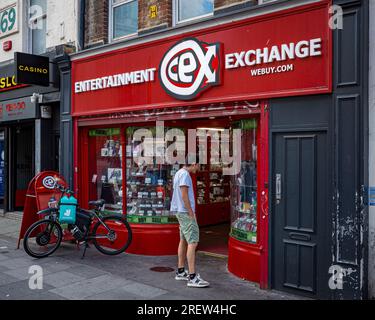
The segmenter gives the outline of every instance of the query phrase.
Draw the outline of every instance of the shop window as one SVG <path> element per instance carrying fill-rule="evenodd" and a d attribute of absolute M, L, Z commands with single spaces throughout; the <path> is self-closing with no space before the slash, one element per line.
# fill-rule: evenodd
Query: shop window
<path fill-rule="evenodd" d="M 111 0 L 111 7 L 110 12 L 112 19 L 111 27 L 112 29 L 111 38 L 115 40 L 124 37 L 136 34 L 138 30 L 138 1 L 134 0 Z"/>
<path fill-rule="evenodd" d="M 241 129 L 241 142 L 242 146 L 241 151 L 241 164 L 240 171 L 237 175 L 232 176 L 231 199 L 231 236 L 241 241 L 252 243 L 257 243 L 257 212 L 258 208 L 257 203 L 257 147 L 257 121 L 253 119 L 239 121 L 233 124 L 233 128 Z"/>
<path fill-rule="evenodd" d="M 177 223 L 174 213 L 170 212 L 170 205 L 172 194 L 172 183 L 174 175 L 181 167 L 177 164 L 173 165 L 169 164 L 157 164 L 157 157 L 152 157 L 152 161 L 148 163 L 144 163 L 139 160 L 139 157 L 144 157 L 145 147 L 148 141 L 141 137 L 141 140 L 134 138 L 134 132 L 139 129 L 151 132 L 154 138 L 156 127 L 128 127 L 126 131 L 127 135 L 126 156 L 126 193 L 127 213 L 128 221 L 136 223 L 151 223 L 155 224 L 164 223 Z M 171 128 L 165 128 L 166 131 Z"/>
<path fill-rule="evenodd" d="M 214 0 L 175 0 L 174 5 L 175 19 L 176 23 L 188 21 L 212 15 L 214 8 Z"/>
<path fill-rule="evenodd" d="M 123 201 L 122 178 L 122 154 L 120 128 L 111 128 L 107 129 L 94 129 L 89 131 L 89 200 L 105 199 L 105 213 L 111 214 L 114 213 L 123 213 L 122 208 Z"/>
<path fill-rule="evenodd" d="M 47 8 L 47 0 L 30 0 L 29 5 L 29 20 L 30 40 L 31 52 L 34 54 L 43 54 L 46 50 L 46 30 Z"/>
<path fill-rule="evenodd" d="M 219 161 L 213 161 L 214 158 L 221 159 L 220 152 L 220 148 L 215 148 L 215 146 L 219 146 L 220 142 L 223 138 L 220 134 L 221 128 L 198 128 L 197 133 L 197 152 L 200 159 L 207 159 L 207 164 L 201 164 L 200 171 L 196 174 L 197 192 L 197 205 L 205 204 L 224 203 L 229 201 L 230 189 L 230 185 L 229 176 L 223 175 L 223 163 Z M 204 140 L 207 139 L 207 145 L 199 142 Z M 216 149 L 218 153 L 214 155 Z"/>

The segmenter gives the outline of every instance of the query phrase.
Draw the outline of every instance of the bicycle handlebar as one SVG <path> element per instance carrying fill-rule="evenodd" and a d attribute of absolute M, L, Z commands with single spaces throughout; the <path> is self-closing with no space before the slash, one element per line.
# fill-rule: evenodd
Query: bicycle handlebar
<path fill-rule="evenodd" d="M 70 190 L 71 189 L 66 188 L 61 185 L 57 183 L 56 182 L 55 188 L 59 190 L 63 193 L 69 194 L 70 195 L 74 194 L 74 191 Z"/>

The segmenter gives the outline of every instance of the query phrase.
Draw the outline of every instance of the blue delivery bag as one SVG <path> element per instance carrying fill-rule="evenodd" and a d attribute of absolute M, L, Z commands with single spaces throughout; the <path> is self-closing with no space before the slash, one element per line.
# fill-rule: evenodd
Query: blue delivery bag
<path fill-rule="evenodd" d="M 72 196 L 68 197 L 67 196 L 63 196 L 60 201 L 59 212 L 59 222 L 61 223 L 74 224 L 76 220 L 76 215 L 77 203 L 78 203 L 77 199 Z"/>

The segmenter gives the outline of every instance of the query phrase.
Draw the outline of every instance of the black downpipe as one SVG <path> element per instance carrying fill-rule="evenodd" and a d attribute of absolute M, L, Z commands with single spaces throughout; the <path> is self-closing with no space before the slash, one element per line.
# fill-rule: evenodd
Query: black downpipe
<path fill-rule="evenodd" d="M 79 34 L 79 46 L 78 50 L 80 51 L 84 50 L 85 42 L 84 44 L 85 34 L 85 16 L 86 4 L 86 0 L 80 0 L 80 15 Z"/>

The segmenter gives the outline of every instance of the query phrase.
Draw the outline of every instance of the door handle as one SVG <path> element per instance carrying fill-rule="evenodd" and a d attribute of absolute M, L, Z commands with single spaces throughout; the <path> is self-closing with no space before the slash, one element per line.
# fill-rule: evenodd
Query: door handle
<path fill-rule="evenodd" d="M 275 189 L 275 193 L 276 203 L 279 204 L 281 199 L 282 199 L 281 192 L 281 174 L 279 173 L 276 174 Z"/>

